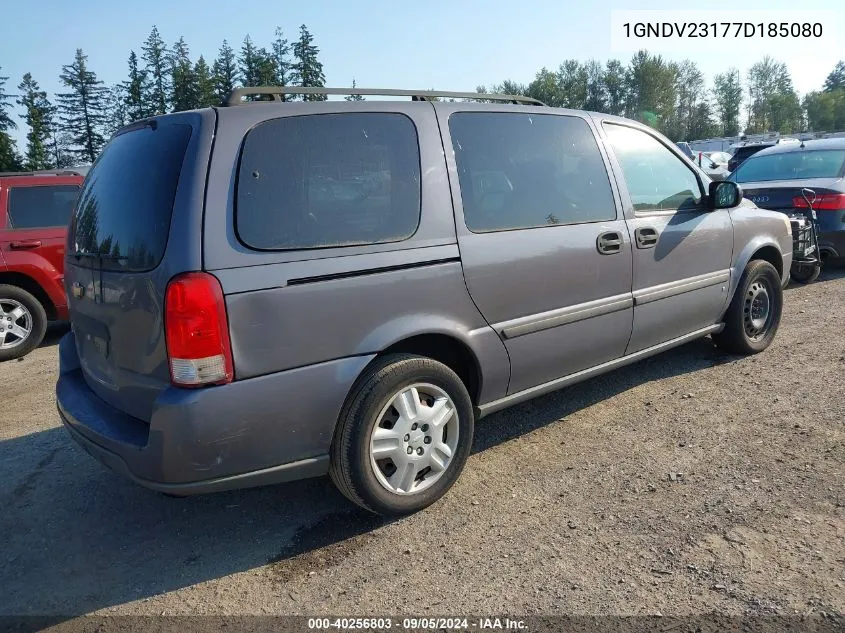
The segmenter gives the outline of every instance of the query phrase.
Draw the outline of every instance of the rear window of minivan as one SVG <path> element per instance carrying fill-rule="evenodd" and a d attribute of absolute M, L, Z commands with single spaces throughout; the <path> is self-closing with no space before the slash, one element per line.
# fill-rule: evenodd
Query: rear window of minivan
<path fill-rule="evenodd" d="M 103 269 L 136 272 L 151 270 L 158 266 L 164 254 L 168 238 L 175 195 L 192 128 L 185 124 L 161 124 L 155 123 L 120 133 L 109 142 L 87 176 L 75 210 L 71 230 L 71 250 L 69 254 L 98 255 Z"/>
<path fill-rule="evenodd" d="M 246 135 L 239 166 L 236 205 L 236 225 L 239 238 L 249 247 L 261 250 L 309 249 L 373 244 L 405 240 L 415 233 L 420 219 L 420 160 L 416 127 L 407 116 L 395 113 L 340 113 L 295 116 L 269 120 L 258 125 Z"/>

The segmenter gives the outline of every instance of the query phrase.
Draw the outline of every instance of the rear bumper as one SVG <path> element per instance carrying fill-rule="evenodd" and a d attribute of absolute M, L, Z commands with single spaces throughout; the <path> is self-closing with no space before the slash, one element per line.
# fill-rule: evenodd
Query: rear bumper
<path fill-rule="evenodd" d="M 336 421 L 349 388 L 372 356 L 343 359 L 199 390 L 165 388 L 156 401 L 150 423 L 129 416 L 101 400 L 87 385 L 76 354 L 72 331 L 60 341 L 60 375 L 56 386 L 57 408 L 63 423 L 75 441 L 109 468 L 148 488 L 176 495 L 187 495 L 263 485 L 322 475 L 328 471 L 328 455 Z"/>

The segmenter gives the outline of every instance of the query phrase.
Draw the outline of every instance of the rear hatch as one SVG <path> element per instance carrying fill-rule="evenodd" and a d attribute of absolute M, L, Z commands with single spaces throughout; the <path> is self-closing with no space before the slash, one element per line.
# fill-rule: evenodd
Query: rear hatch
<path fill-rule="evenodd" d="M 201 268 L 200 240 L 205 169 L 214 121 L 213 111 L 164 116 L 124 128 L 107 145 L 86 178 L 75 209 L 68 237 L 65 279 L 73 330 L 83 375 L 90 388 L 105 401 L 128 414 L 148 422 L 155 399 L 170 383 L 163 323 L 163 304 L 168 281 L 177 273 Z"/>

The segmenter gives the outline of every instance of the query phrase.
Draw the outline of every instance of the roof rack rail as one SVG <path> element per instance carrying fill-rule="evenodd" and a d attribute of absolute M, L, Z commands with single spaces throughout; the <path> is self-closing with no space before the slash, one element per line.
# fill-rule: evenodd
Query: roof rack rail
<path fill-rule="evenodd" d="M 51 175 L 54 176 L 84 176 L 86 168 L 74 169 L 76 168 L 68 168 L 64 169 L 45 170 L 35 171 L 7 172 L 0 172 L 0 177 L 14 177 L 37 176 Z"/>
<path fill-rule="evenodd" d="M 264 87 L 241 87 L 233 89 L 227 96 L 222 105 L 227 107 L 245 104 L 244 97 L 253 96 L 272 96 L 273 101 L 281 102 L 283 95 L 351 95 L 394 96 L 409 96 L 414 101 L 429 101 L 435 98 L 447 98 L 498 101 L 520 104 L 545 106 L 546 104 L 536 99 L 530 97 L 514 95 L 423 90 L 378 89 L 362 88 L 342 88 L 270 86 Z"/>

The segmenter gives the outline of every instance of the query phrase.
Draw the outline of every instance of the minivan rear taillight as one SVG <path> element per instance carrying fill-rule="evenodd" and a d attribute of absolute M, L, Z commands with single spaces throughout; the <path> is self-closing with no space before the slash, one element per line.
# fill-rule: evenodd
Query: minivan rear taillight
<path fill-rule="evenodd" d="M 841 193 L 827 193 L 818 195 L 812 205 L 814 210 L 841 210 L 845 209 L 845 194 Z M 797 196 L 793 198 L 793 207 L 799 209 L 804 209 L 808 208 L 807 201 L 801 196 Z"/>
<path fill-rule="evenodd" d="M 192 272 L 179 275 L 171 280 L 166 290 L 164 323 L 168 356 L 172 383 L 177 386 L 192 387 L 231 382 L 233 377 L 233 365 L 227 317 L 222 289 L 218 280 L 208 273 Z"/>

